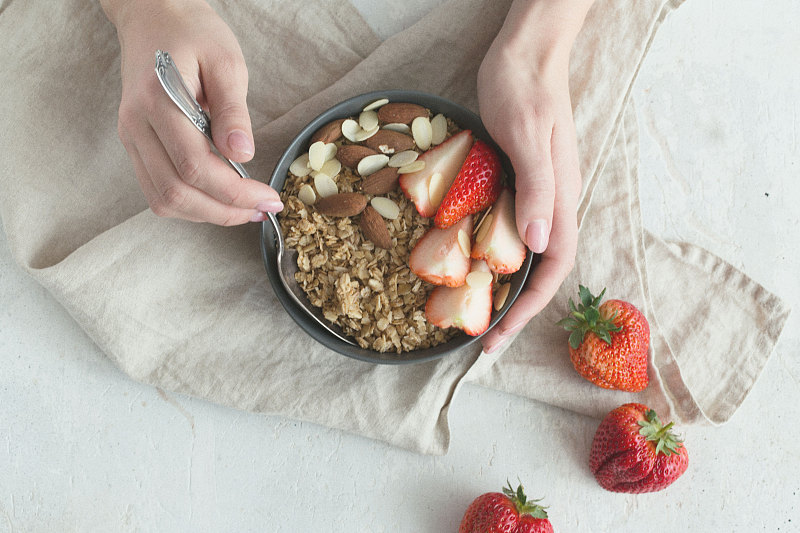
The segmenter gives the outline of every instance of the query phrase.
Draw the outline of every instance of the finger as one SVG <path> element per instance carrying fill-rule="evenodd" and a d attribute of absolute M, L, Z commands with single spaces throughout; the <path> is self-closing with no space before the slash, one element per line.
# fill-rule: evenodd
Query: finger
<path fill-rule="evenodd" d="M 136 147 L 145 170 L 150 179 L 155 190 L 153 197 L 148 199 L 151 208 L 157 216 L 179 218 L 227 226 L 241 224 L 251 221 L 260 221 L 265 219 L 265 214 L 255 209 L 247 209 L 230 206 L 215 199 L 204 192 L 189 185 L 180 179 L 163 145 L 156 135 L 154 130 L 149 129 L 149 134 L 139 134 L 136 138 Z"/>
<path fill-rule="evenodd" d="M 219 51 L 201 59 L 201 76 L 206 103 L 209 109 L 212 127 L 212 136 L 217 147 L 225 157 L 238 162 L 246 162 L 252 158 L 255 150 L 250 119 L 246 102 L 248 83 L 248 75 L 244 60 L 240 51 L 235 52 Z"/>
<path fill-rule="evenodd" d="M 555 195 L 555 183 L 552 156 L 551 141 L 553 132 L 551 122 L 539 122 L 533 126 L 524 144 L 515 143 L 509 155 L 515 173 L 516 203 L 516 221 L 519 234 L 528 247 L 535 253 L 542 253 L 547 247 L 551 230 Z"/>
<path fill-rule="evenodd" d="M 164 98 L 161 111 L 152 118 L 152 126 L 164 146 L 181 180 L 190 186 L 198 189 L 224 204 L 245 209 L 255 209 L 262 212 L 277 212 L 284 208 L 276 191 L 267 185 L 256 180 L 243 180 L 228 164 L 212 151 L 205 137 L 199 134 L 194 127 L 172 104 L 168 99 Z"/>

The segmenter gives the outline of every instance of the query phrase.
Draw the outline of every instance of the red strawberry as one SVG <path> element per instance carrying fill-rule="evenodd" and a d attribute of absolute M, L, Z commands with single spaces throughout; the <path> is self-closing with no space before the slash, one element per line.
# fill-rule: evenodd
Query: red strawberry
<path fill-rule="evenodd" d="M 540 500 L 527 501 L 521 484 L 515 492 L 509 485 L 503 489 L 503 493 L 496 492 L 486 493 L 478 497 L 470 504 L 465 513 L 459 528 L 459 533 L 553 533 L 553 528 L 549 520 L 545 508 L 537 504 Z"/>
<path fill-rule="evenodd" d="M 464 130 L 450 138 L 441 144 L 421 154 L 418 159 L 425 162 L 425 167 L 417 172 L 402 174 L 399 179 L 400 186 L 404 193 L 414 204 L 421 216 L 426 217 L 434 216 L 445 193 L 455 179 L 472 145 L 473 139 L 469 130 Z M 431 180 L 435 174 L 439 174 L 432 185 Z"/>
<path fill-rule="evenodd" d="M 688 456 L 687 451 L 681 440 L 670 431 L 673 423 L 662 426 L 655 412 L 642 404 L 627 403 L 611 411 L 600 424 L 594 437 L 590 455 L 590 467 L 599 484 L 606 489 L 614 492 L 637 493 L 660 491 L 670 485 L 685 472 L 688 466 Z"/>
<path fill-rule="evenodd" d="M 433 227 L 428 230 L 416 244 L 409 256 L 409 269 L 420 278 L 433 284 L 454 287 L 463 285 L 470 270 L 470 258 L 459 241 L 458 232 L 465 232 L 462 241 L 468 243 L 473 227 L 472 216 L 465 218 L 458 224 L 444 230 Z"/>
<path fill-rule="evenodd" d="M 448 227 L 467 215 L 479 212 L 487 208 L 494 203 L 500 193 L 502 186 L 501 174 L 502 170 L 499 156 L 495 150 L 482 140 L 477 140 L 470 150 L 458 174 L 441 203 L 435 216 L 434 222 L 437 227 L 444 228 Z"/>
<path fill-rule="evenodd" d="M 581 303 L 577 308 L 570 298 L 570 316 L 557 323 L 570 331 L 569 342 L 570 357 L 574 367 L 584 378 L 603 388 L 635 392 L 645 389 L 649 383 L 647 371 L 649 340 L 649 325 L 643 314 L 633 304 L 620 300 L 610 300 L 597 307 L 605 292 L 605 289 L 595 298 L 585 286 L 579 286 Z"/>
<path fill-rule="evenodd" d="M 492 305 L 491 274 L 487 265 L 482 261 L 472 260 L 470 275 L 477 272 L 482 272 L 483 276 L 466 277 L 466 283 L 458 287 L 436 287 L 428 297 L 425 309 L 426 317 L 429 322 L 442 328 L 457 327 L 469 335 L 474 336 L 480 335 L 487 330 L 490 323 Z"/>
<path fill-rule="evenodd" d="M 500 274 L 510 274 L 519 270 L 525 258 L 527 250 L 526 246 L 519 236 L 515 220 L 514 197 L 510 189 L 504 187 L 489 213 L 478 231 L 471 253 L 471 258 L 484 259 L 492 270 Z"/>

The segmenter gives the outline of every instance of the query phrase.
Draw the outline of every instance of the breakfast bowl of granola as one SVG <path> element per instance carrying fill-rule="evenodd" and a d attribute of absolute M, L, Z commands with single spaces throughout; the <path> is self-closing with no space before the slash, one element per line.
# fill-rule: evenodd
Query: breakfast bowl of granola
<path fill-rule="evenodd" d="M 343 355 L 371 363 L 403 364 L 434 360 L 474 343 L 500 320 L 522 290 L 534 257 L 518 236 L 514 216 L 513 172 L 509 161 L 491 139 L 477 114 L 445 98 L 415 91 L 389 90 L 362 94 L 335 105 L 310 122 L 289 145 L 278 162 L 268 183 L 280 193 L 285 209 L 277 215 L 283 249 L 291 254 L 292 273 L 282 281 L 278 260 L 280 244 L 275 226 L 266 220 L 261 226 L 261 250 L 268 277 L 279 302 L 302 329 L 323 345 Z"/>

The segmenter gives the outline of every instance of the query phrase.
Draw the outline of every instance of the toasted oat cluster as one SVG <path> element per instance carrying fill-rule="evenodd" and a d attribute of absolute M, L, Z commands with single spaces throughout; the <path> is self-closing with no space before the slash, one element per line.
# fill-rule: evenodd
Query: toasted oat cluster
<path fill-rule="evenodd" d="M 363 236 L 354 217 L 334 217 L 322 214 L 312 205 L 307 205 L 297 197 L 304 185 L 314 184 L 312 175 L 300 177 L 290 173 L 281 195 L 285 208 L 279 218 L 287 246 L 298 250 L 298 269 L 296 279 L 314 305 L 321 308 L 325 317 L 351 335 L 362 348 L 383 352 L 394 351 L 399 353 L 438 345 L 452 338 L 458 331 L 438 328 L 427 321 L 424 314 L 425 301 L 434 286 L 421 280 L 408 269 L 409 252 L 431 224 L 431 219 L 421 217 L 399 189 L 385 195 L 395 202 L 400 210 L 399 216 L 387 224 L 394 245 L 389 249 L 378 248 Z M 337 176 L 338 192 L 355 192 L 361 178 L 344 166 Z"/>

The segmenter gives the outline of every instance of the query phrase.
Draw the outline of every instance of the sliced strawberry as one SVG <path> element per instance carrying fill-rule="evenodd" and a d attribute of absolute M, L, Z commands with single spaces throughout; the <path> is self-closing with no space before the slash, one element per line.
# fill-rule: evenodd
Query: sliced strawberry
<path fill-rule="evenodd" d="M 502 169 L 499 156 L 493 148 L 482 140 L 477 140 L 471 148 L 458 174 L 436 212 L 434 222 L 437 227 L 442 228 L 448 227 L 467 215 L 479 212 L 487 208 L 495 202 L 502 188 Z"/>
<path fill-rule="evenodd" d="M 404 193 L 414 204 L 421 216 L 428 217 L 434 216 L 445 194 L 456 177 L 472 145 L 473 141 L 470 130 L 465 130 L 453 136 L 443 143 L 421 154 L 418 159 L 425 162 L 425 167 L 419 171 L 401 175 L 399 179 L 400 186 Z M 432 186 L 431 181 L 434 174 L 438 174 Z"/>
<path fill-rule="evenodd" d="M 458 232 L 465 232 L 461 240 L 468 247 L 473 228 L 473 221 L 471 216 L 465 218 L 459 223 L 446 229 L 431 228 L 421 238 L 410 253 L 409 262 L 409 269 L 420 278 L 433 284 L 454 287 L 464 284 L 470 269 L 470 257 L 464 253 L 464 245 L 459 242 Z"/>
<path fill-rule="evenodd" d="M 490 324 L 492 301 L 491 281 L 473 285 L 466 283 L 459 287 L 436 287 L 428 297 L 425 310 L 428 321 L 435 325 L 443 328 L 454 327 L 461 329 L 469 335 L 476 336 L 484 333 Z M 490 272 L 488 267 L 484 261 L 472 260 L 471 272 Z"/>
<path fill-rule="evenodd" d="M 484 259 L 493 271 L 502 274 L 509 274 L 518 271 L 524 261 L 527 249 L 518 232 L 515 220 L 515 211 L 514 196 L 510 188 L 503 188 L 491 211 L 479 229 L 472 247 L 471 257 L 475 259 Z"/>

